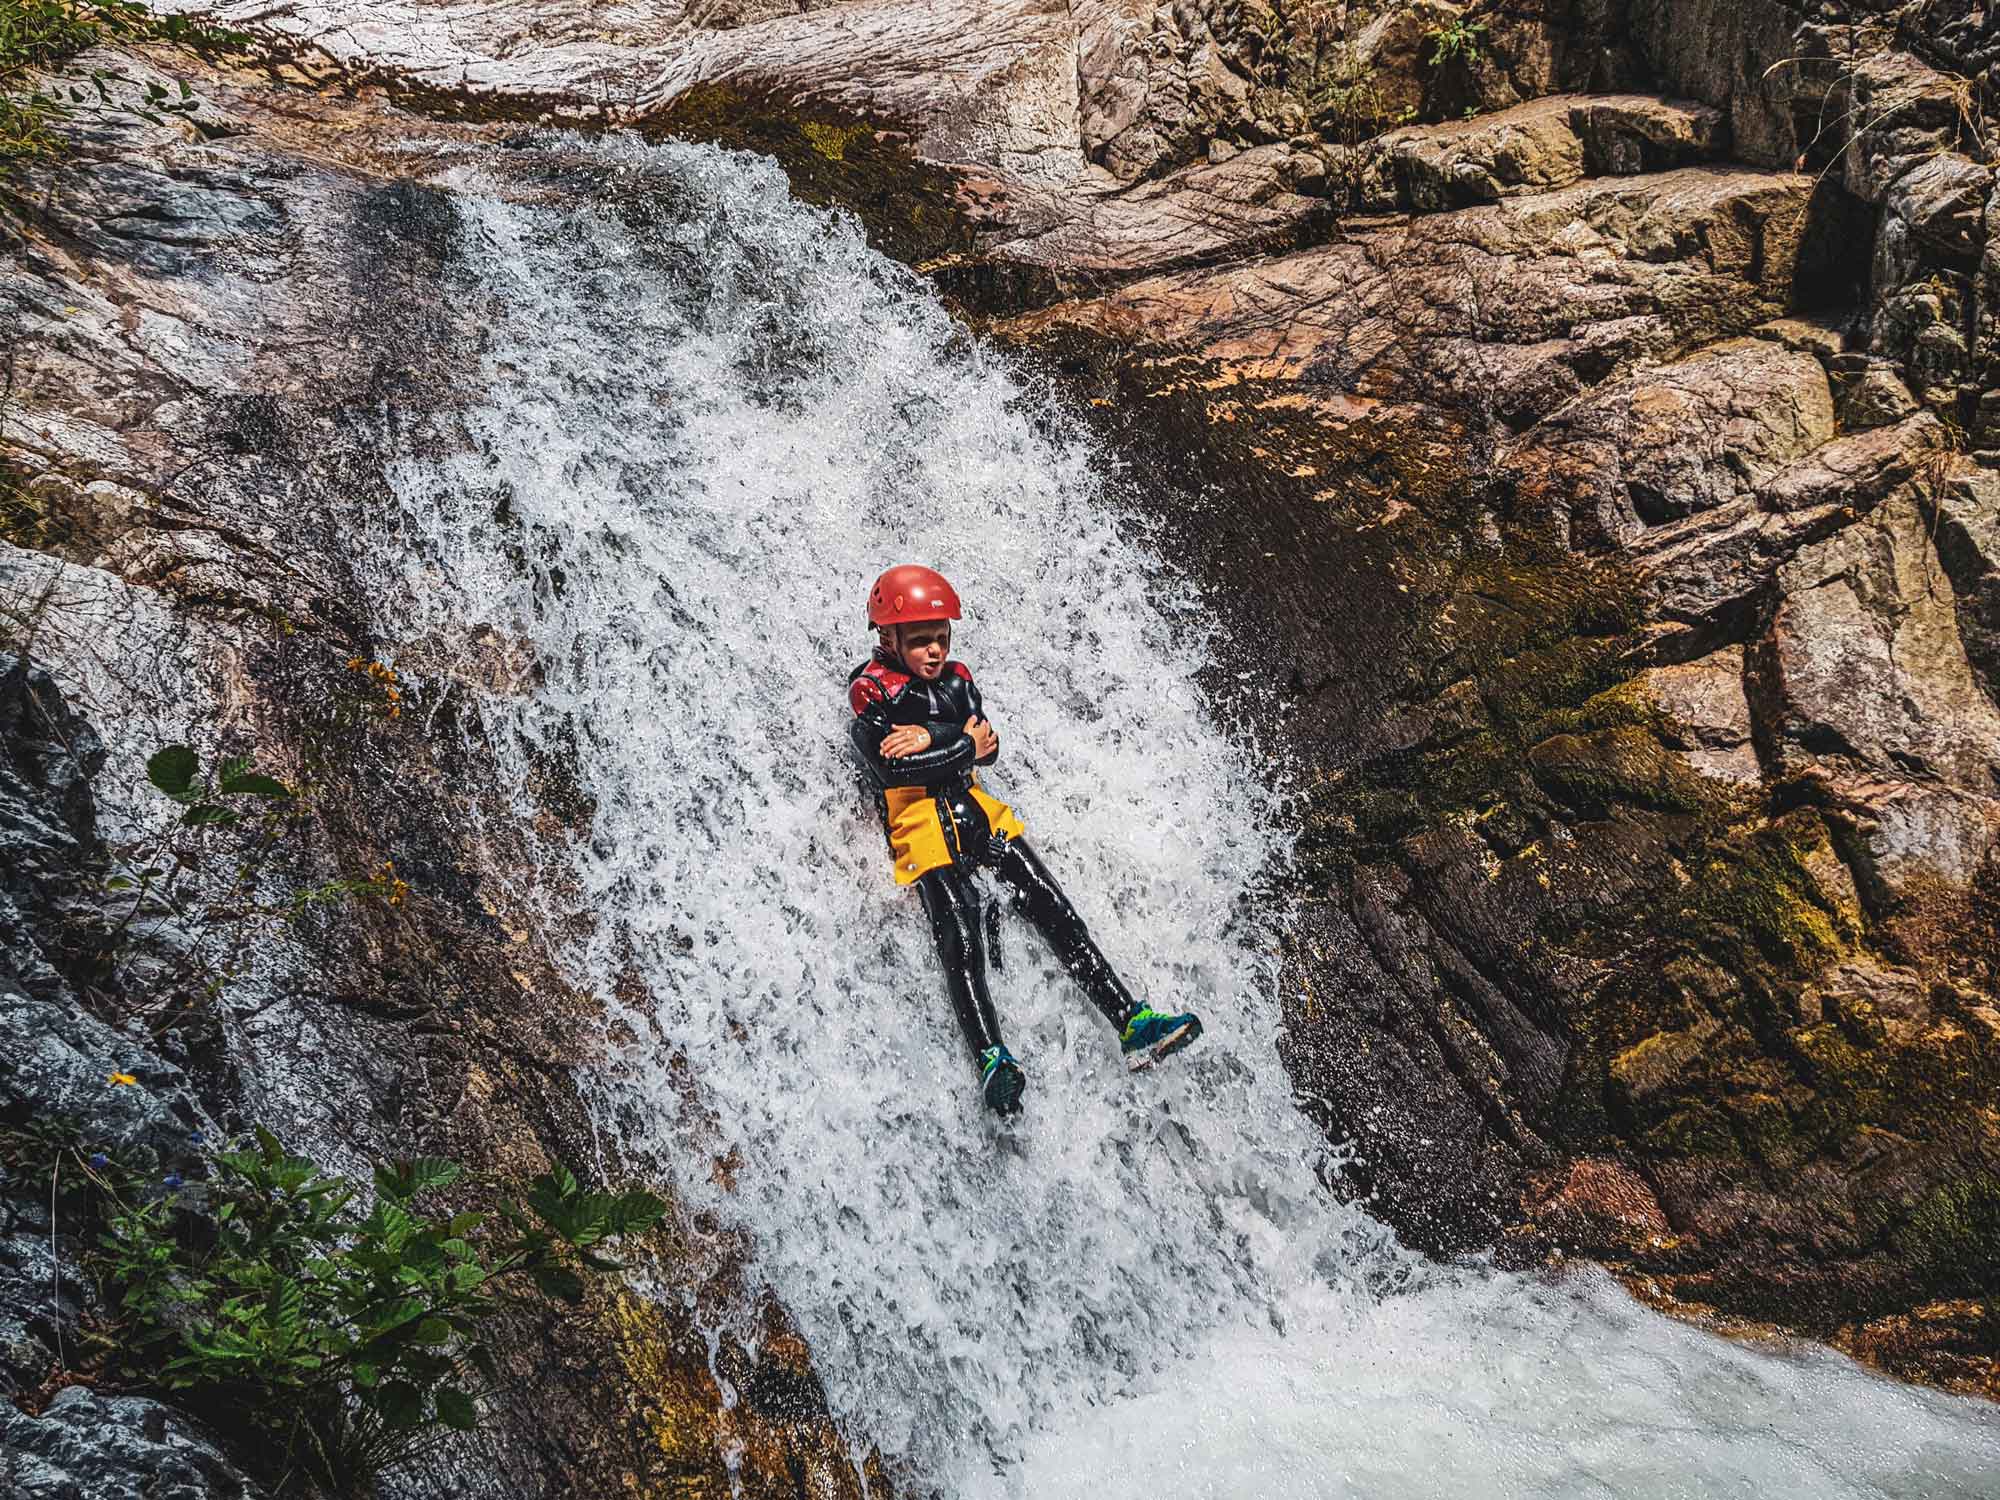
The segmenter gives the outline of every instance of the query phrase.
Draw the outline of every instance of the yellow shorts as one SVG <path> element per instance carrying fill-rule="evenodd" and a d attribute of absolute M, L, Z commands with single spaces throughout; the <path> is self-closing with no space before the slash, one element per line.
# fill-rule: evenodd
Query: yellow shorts
<path fill-rule="evenodd" d="M 910 884 L 929 871 L 952 864 L 951 847 L 931 790 L 923 787 L 892 787 L 883 791 L 887 806 L 889 838 L 894 856 L 894 878 L 899 885 Z M 1015 839 L 1024 836 L 1026 828 L 1010 807 L 996 800 L 979 788 L 975 780 L 970 794 L 985 813 L 994 831 Z"/>

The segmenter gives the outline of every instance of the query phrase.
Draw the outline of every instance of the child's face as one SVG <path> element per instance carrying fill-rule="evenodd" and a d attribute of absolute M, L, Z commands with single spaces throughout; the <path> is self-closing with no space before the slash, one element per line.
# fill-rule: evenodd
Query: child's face
<path fill-rule="evenodd" d="M 898 649 L 905 665 L 914 675 L 925 680 L 935 680 L 940 676 L 950 652 L 951 628 L 949 621 L 925 621 L 899 627 Z"/>

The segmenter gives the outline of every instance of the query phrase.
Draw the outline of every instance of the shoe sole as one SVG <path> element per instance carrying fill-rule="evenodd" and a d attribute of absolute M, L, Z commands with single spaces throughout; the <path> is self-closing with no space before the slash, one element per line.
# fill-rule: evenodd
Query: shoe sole
<path fill-rule="evenodd" d="M 983 1091 L 986 1107 L 1004 1117 L 1019 1113 L 1026 1082 L 1025 1073 L 1017 1068 L 1002 1069 L 995 1078 L 989 1082 Z"/>
<path fill-rule="evenodd" d="M 1164 1057 L 1189 1045 L 1201 1036 L 1201 1027 L 1199 1021 L 1191 1021 L 1172 1031 L 1144 1051 L 1128 1059 L 1128 1071 L 1134 1073 L 1148 1070 Z"/>

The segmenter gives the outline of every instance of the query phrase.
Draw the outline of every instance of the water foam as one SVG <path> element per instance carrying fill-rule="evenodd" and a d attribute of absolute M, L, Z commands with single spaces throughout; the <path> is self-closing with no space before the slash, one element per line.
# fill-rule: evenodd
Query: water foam
<path fill-rule="evenodd" d="M 1118 1469 L 1117 1494 L 1422 1494 L 1499 1475 L 1509 1493 L 1594 1494 L 1643 1473 L 1670 1495 L 1813 1471 L 1818 1494 L 1963 1494 L 1997 1451 L 1992 1414 L 1886 1386 L 1833 1359 L 1776 1362 L 1663 1323 L 1594 1283 L 1552 1292 L 1512 1278 L 1426 1269 L 1319 1184 L 1324 1145 L 1295 1110 L 1277 1053 L 1271 913 L 1254 892 L 1284 842 L 1247 736 L 1218 729 L 1197 681 L 1211 646 L 1197 598 L 1104 493 L 1100 454 L 841 217 L 800 206 L 772 164 L 700 147 L 573 142 L 560 148 L 609 185 L 583 206 L 509 202 L 474 165 L 453 171 L 464 220 L 456 261 L 487 332 L 483 387 L 443 457 L 412 458 L 399 472 L 408 563 L 395 630 L 443 639 L 489 628 L 531 641 L 543 677 L 532 694 L 481 699 L 483 731 L 511 751 L 517 812 L 530 818 L 551 774 L 573 777 L 595 806 L 587 838 L 548 844 L 547 939 L 620 1017 L 615 1067 L 588 1082 L 602 1124 L 680 1164 L 682 1200 L 748 1232 L 752 1267 L 799 1321 L 846 1430 L 944 1492 L 1077 1493 Z M 914 898 L 892 886 L 879 827 L 859 796 L 842 747 L 844 676 L 866 650 L 859 595 L 876 570 L 908 558 L 942 567 L 971 604 L 957 647 L 977 672 L 1004 744 L 989 785 L 1021 808 L 1033 839 L 1139 993 L 1202 1010 L 1211 1032 L 1185 1065 L 1130 1080 L 1107 1029 L 1015 923 L 995 997 L 1032 1080 L 1024 1122 L 1003 1135 L 981 1115 Z M 1806 1389 L 1894 1462 L 1828 1467 L 1789 1431 Z M 1910 1423 L 1936 1433 L 1936 1484 L 1894 1443 Z"/>

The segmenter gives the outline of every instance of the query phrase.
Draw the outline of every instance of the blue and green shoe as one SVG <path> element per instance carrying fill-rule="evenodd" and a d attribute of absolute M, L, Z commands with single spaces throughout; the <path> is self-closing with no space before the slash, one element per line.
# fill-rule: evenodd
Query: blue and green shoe
<path fill-rule="evenodd" d="M 1024 1071 L 1005 1046 L 985 1048 L 980 1057 L 982 1095 L 986 1106 L 1002 1116 L 1008 1116 L 1019 1112 L 1026 1080 Z"/>
<path fill-rule="evenodd" d="M 1162 1058 L 1191 1044 L 1202 1034 L 1202 1023 L 1193 1013 L 1167 1014 L 1144 1008 L 1128 1019 L 1121 1037 L 1121 1047 L 1129 1070 L 1135 1072 L 1147 1069 Z"/>

